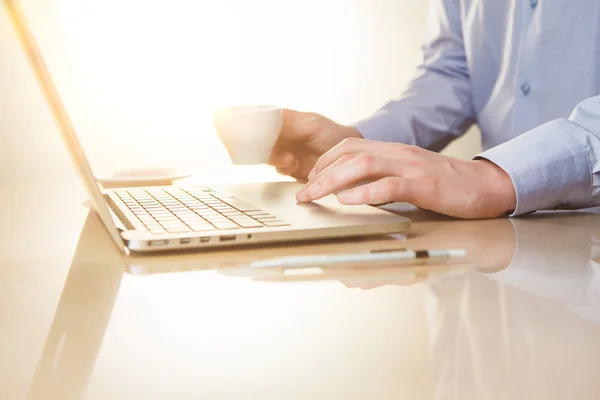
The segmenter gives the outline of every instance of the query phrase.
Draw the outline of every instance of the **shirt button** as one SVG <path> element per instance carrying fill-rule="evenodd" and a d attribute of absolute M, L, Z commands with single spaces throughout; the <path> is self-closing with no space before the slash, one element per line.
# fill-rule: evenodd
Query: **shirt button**
<path fill-rule="evenodd" d="M 521 95 L 526 96 L 530 93 L 531 89 L 529 85 L 526 83 L 525 83 L 520 86 L 520 91 Z"/>
<path fill-rule="evenodd" d="M 528 0 L 530 1 L 530 5 L 532 9 L 535 9 L 536 8 L 538 4 L 538 0 Z"/>

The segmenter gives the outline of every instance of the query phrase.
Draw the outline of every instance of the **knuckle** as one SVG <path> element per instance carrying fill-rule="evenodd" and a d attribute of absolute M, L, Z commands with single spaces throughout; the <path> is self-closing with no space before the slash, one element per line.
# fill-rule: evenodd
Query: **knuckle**
<path fill-rule="evenodd" d="M 439 178 L 434 175 L 424 175 L 419 178 L 419 182 L 422 186 L 426 188 L 433 189 L 437 188 L 437 187 L 439 183 Z"/>
<path fill-rule="evenodd" d="M 368 184 L 357 189 L 357 194 L 360 201 L 366 203 L 370 202 L 370 201 L 372 197 L 372 193 L 371 188 L 368 187 Z"/>
<path fill-rule="evenodd" d="M 329 187 L 333 187 L 337 184 L 339 180 L 335 173 L 329 173 L 322 179 L 321 184 L 322 186 Z"/>
<path fill-rule="evenodd" d="M 383 184 L 385 190 L 389 192 L 395 192 L 398 188 L 397 180 L 389 178 L 385 178 Z"/>
<path fill-rule="evenodd" d="M 373 170 L 376 163 L 376 159 L 374 156 L 370 155 L 362 155 L 358 157 L 357 162 L 361 170 L 368 172 Z"/>
<path fill-rule="evenodd" d="M 342 162 L 346 162 L 352 160 L 354 157 L 354 155 L 348 154 L 341 157 L 340 161 Z"/>
<path fill-rule="evenodd" d="M 353 137 L 349 137 L 344 139 L 343 139 L 341 143 L 342 146 L 345 147 L 351 146 L 358 142 L 360 139 Z"/>
<path fill-rule="evenodd" d="M 439 185 L 440 181 L 437 177 L 430 175 L 419 178 L 419 185 L 422 191 L 426 196 L 430 198 L 434 198 L 438 197 L 439 189 Z"/>
<path fill-rule="evenodd" d="M 400 193 L 402 189 L 401 181 L 397 179 L 389 177 L 381 180 L 381 184 L 383 191 L 387 194 L 394 195 Z"/>
<path fill-rule="evenodd" d="M 404 145 L 400 145 L 398 149 L 399 152 L 406 155 L 411 156 L 418 154 L 420 149 L 416 146 Z"/>

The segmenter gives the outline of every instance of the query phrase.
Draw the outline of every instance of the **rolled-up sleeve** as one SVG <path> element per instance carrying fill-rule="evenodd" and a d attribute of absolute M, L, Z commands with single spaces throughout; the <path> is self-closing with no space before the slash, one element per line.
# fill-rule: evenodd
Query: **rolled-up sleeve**
<path fill-rule="evenodd" d="M 410 144 L 436 151 L 443 149 L 448 143 L 465 132 L 475 120 L 475 113 L 472 96 L 472 86 L 468 70 L 464 45 L 459 1 L 453 0 L 432 0 L 427 27 L 427 39 L 423 47 L 424 61 L 419 67 L 416 75 L 407 88 L 398 98 L 388 103 L 371 117 L 359 122 L 354 125 L 365 138 L 373 140 Z"/>
<path fill-rule="evenodd" d="M 484 158 L 498 165 L 510 175 L 517 194 L 517 206 L 512 216 L 547 209 L 571 209 L 592 207 L 600 205 L 600 95 L 588 99 L 579 104 L 568 119 L 561 119 L 544 124 L 509 141 L 480 154 L 475 158 Z"/>

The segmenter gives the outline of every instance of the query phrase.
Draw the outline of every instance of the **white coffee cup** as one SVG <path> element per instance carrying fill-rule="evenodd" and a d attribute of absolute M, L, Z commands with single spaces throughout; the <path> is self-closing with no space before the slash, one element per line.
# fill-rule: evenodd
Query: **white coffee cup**
<path fill-rule="evenodd" d="M 265 105 L 256 105 L 252 106 L 242 106 L 221 108 L 216 110 L 213 117 L 216 130 L 233 163 L 239 165 L 247 165 L 268 163 L 271 153 L 280 133 L 282 125 L 282 109 L 278 107 Z"/>

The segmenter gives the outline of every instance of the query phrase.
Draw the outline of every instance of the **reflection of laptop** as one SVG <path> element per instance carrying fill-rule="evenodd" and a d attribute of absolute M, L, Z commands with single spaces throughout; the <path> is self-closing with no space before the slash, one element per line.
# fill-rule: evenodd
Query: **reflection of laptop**
<path fill-rule="evenodd" d="M 1 0 L 51 110 L 80 179 L 85 186 L 100 217 L 115 243 L 120 247 L 135 251 L 153 251 L 177 249 L 228 246 L 245 244 L 279 242 L 387 234 L 407 231 L 411 222 L 407 219 L 369 206 L 342 206 L 332 195 L 313 204 L 297 204 L 294 196 L 301 185 L 297 183 L 278 183 L 243 185 L 223 187 L 216 190 L 206 187 L 184 187 L 168 186 L 106 190 L 101 188 L 95 178 L 33 36 L 16 0 Z"/>

